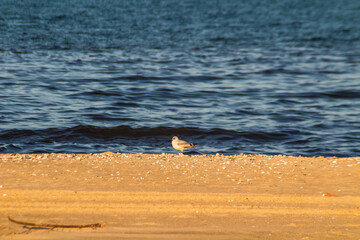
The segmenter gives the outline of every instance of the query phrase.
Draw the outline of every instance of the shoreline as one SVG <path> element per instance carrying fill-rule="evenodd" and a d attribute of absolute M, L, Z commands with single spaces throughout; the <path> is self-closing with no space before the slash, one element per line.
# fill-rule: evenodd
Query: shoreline
<path fill-rule="evenodd" d="M 258 155 L 191 155 L 157 154 L 126 154 L 106 152 L 97 154 L 0 154 L 0 216 L 0 239 L 77 239 L 92 237 L 107 239 L 240 239 L 328 239 L 352 239 L 360 237 L 360 157 L 341 158 L 333 157 L 305 157 Z M 99 229 L 42 229 L 24 228 L 7 220 L 7 215 L 19 221 L 53 224 L 84 224 L 101 223 L 106 225 Z"/>

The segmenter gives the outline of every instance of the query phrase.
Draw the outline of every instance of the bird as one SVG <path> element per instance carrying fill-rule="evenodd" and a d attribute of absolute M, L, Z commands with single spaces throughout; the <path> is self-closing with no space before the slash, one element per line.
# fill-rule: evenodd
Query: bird
<path fill-rule="evenodd" d="M 179 151 L 179 154 L 183 152 L 183 151 L 188 149 L 189 148 L 199 146 L 196 144 L 190 143 L 179 139 L 177 136 L 174 136 L 172 139 L 172 145 L 174 149 Z"/>

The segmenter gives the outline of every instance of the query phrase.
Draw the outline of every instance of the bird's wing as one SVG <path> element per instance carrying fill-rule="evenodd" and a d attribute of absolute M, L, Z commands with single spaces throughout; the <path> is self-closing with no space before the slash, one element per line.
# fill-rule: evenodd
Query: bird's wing
<path fill-rule="evenodd" d="M 179 140 L 177 144 L 178 146 L 185 147 L 191 147 L 192 145 L 192 144 L 182 140 Z"/>

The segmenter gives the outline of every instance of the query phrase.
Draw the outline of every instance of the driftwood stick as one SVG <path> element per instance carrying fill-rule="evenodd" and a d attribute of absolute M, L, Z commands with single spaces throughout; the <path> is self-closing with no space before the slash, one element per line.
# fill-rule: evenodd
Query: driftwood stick
<path fill-rule="evenodd" d="M 27 222 L 19 221 L 13 219 L 9 216 L 8 215 L 8 220 L 14 223 L 18 224 L 32 227 L 47 228 L 86 228 L 93 228 L 93 229 L 102 227 L 102 225 L 101 223 L 97 223 L 84 225 L 70 225 L 54 224 L 36 223 Z"/>

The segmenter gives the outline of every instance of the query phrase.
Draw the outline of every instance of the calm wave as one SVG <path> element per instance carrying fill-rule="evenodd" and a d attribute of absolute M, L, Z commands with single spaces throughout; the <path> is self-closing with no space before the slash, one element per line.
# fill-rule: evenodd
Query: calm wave
<path fill-rule="evenodd" d="M 300 155 L 356 156 L 360 154 L 360 15 L 360 1 L 282 0 L 272 2 L 256 1 L 113 1 L 51 1 L 47 2 L 32 0 L 17 1 L 3 0 L 0 9 L 0 153 L 63 152 L 94 152 L 109 151 L 135 153 L 177 153 L 171 148 L 170 139 L 174 135 L 199 144 L 191 153 L 205 154 L 221 153 L 228 154 L 251 153 Z"/>

